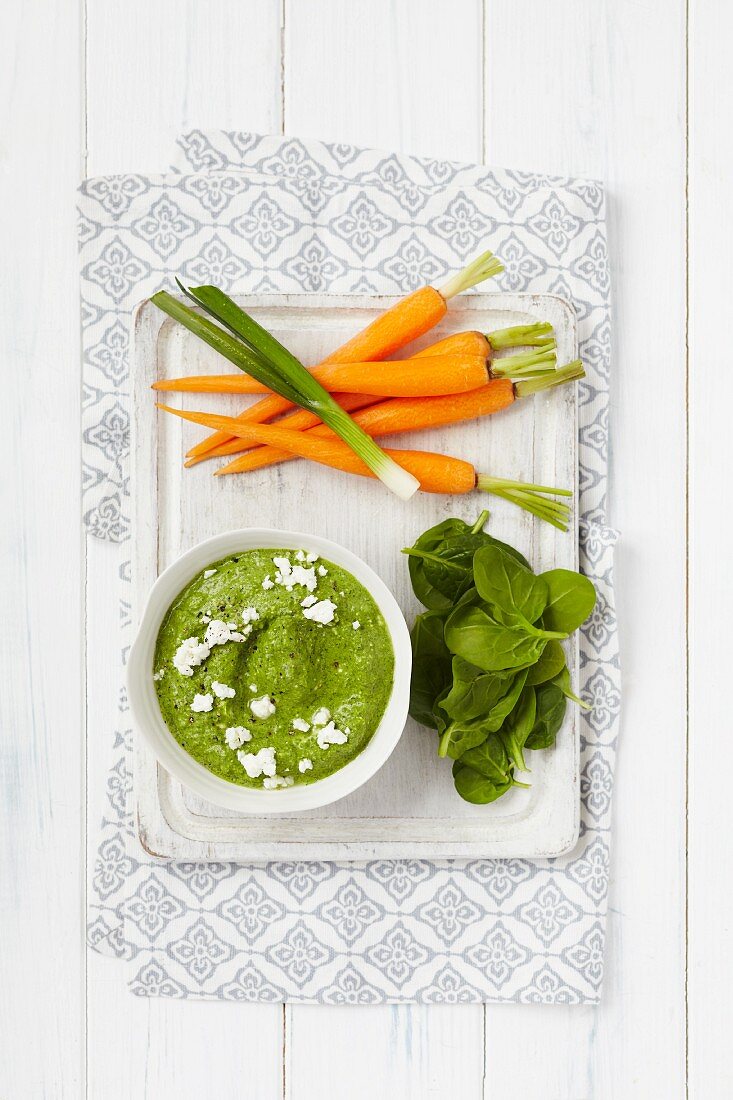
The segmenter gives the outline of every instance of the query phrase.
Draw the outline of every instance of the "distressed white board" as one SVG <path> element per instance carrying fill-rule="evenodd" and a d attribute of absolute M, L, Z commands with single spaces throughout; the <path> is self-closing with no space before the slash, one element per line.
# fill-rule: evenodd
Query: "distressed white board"
<path fill-rule="evenodd" d="M 730 773 L 722 761 L 730 729 L 730 649 L 725 636 L 733 615 L 733 584 L 730 577 L 731 499 L 733 381 L 729 369 L 719 369 L 720 327 L 730 316 L 727 270 L 733 172 L 733 138 L 730 125 L 733 102 L 729 50 L 733 27 L 733 8 L 723 0 L 691 3 L 690 30 L 690 107 L 695 126 L 691 133 L 689 186 L 690 274 L 689 358 L 689 710 L 689 923 L 688 927 L 689 1095 L 694 1098 L 721 1098 L 733 1096 L 733 1061 L 730 1056 L 730 992 L 733 985 L 733 811 L 730 792 Z"/>
<path fill-rule="evenodd" d="M 486 6 L 486 159 L 515 168 L 598 177 L 606 181 L 612 293 L 611 436 L 609 520 L 620 532 L 616 553 L 616 592 L 622 667 L 622 718 L 614 785 L 605 976 L 601 1002 L 595 1009 L 525 1005 L 517 1009 L 486 1006 L 487 1074 L 493 1095 L 523 1096 L 524 1100 L 626 1100 L 682 1100 L 685 1088 L 685 355 L 685 0 L 552 0 L 492 0 Z M 505 1058 L 521 1030 L 526 1057 Z M 713 988 L 707 984 L 701 992 L 715 1015 Z M 649 753 L 658 740 L 664 751 Z"/>
<path fill-rule="evenodd" d="M 199 799 L 156 764 L 138 735 L 134 783 L 141 840 L 149 852 L 168 858 L 254 861 L 297 858 L 365 859 L 378 857 L 558 855 L 574 845 L 579 825 L 577 709 L 569 707 L 554 750 L 531 754 L 531 789 L 516 789 L 491 806 L 472 806 L 456 796 L 448 763 L 437 758 L 435 736 L 411 721 L 392 757 L 374 778 L 357 791 L 329 807 L 297 814 L 256 816 L 224 811 Z M 134 399 L 135 414 L 133 572 L 138 613 L 155 576 L 181 553 L 205 537 L 249 524 L 316 532 L 341 542 L 368 561 L 389 585 L 410 623 L 420 609 L 410 590 L 406 558 L 399 552 L 424 530 L 451 513 L 473 521 L 484 504 L 494 510 L 494 499 L 477 493 L 455 499 L 421 493 L 408 504 L 393 498 L 379 483 L 356 479 L 309 463 L 293 463 L 243 476 L 213 478 L 211 462 L 184 471 L 181 458 L 201 433 L 200 428 L 156 412 L 149 384 L 157 378 L 225 370 L 222 359 L 148 303 L 136 317 Z M 539 483 L 576 488 L 576 386 L 568 386 L 524 400 L 492 418 L 403 437 L 402 445 L 461 455 L 489 472 Z M 248 310 L 306 362 L 315 362 L 392 303 L 395 299 L 271 295 L 240 299 Z M 549 320 L 555 329 L 560 363 L 574 358 L 576 346 L 575 318 L 570 305 L 552 296 L 474 294 L 454 302 L 444 322 L 421 343 L 467 328 L 485 331 L 538 319 Z M 489 530 L 525 551 L 537 568 L 578 567 L 574 518 L 566 534 L 498 500 Z M 225 406 L 221 396 L 167 395 L 187 408 Z M 567 645 L 572 676 L 577 668 L 577 638 Z M 241 398 L 226 401 L 228 408 L 242 408 Z"/>
<path fill-rule="evenodd" d="M 5 1100 L 78 1100 L 84 1089 L 83 859 L 84 702 L 80 618 L 83 564 L 79 514 L 79 342 L 76 235 L 73 196 L 80 169 L 79 103 L 81 82 L 78 4 L 0 5 L 0 236 L 3 258 L 0 270 L 0 367 L 3 397 L 0 403 L 0 665 L 3 674 L 0 689 L 0 1096 Z"/>

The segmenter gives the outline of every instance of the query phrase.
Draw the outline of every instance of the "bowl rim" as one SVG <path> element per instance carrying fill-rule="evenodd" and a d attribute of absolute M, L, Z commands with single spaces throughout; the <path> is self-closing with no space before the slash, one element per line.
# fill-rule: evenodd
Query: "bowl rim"
<path fill-rule="evenodd" d="M 140 734 L 160 764 L 180 782 L 214 805 L 247 814 L 272 814 L 316 809 L 341 799 L 368 781 L 386 762 L 399 741 L 407 721 L 412 656 L 409 632 L 403 613 L 390 589 L 366 562 L 341 544 L 317 535 L 273 528 L 247 527 L 223 532 L 201 541 L 179 556 L 158 576 L 147 597 L 128 658 L 127 671 L 128 696 L 135 732 Z M 330 775 L 314 782 L 271 791 L 235 784 L 209 771 L 180 746 L 162 717 L 152 675 L 155 646 L 160 625 L 173 600 L 191 579 L 212 563 L 238 551 L 253 549 L 309 550 L 349 571 L 370 593 L 385 620 L 394 651 L 394 670 L 392 690 L 378 727 L 363 750 L 349 763 Z"/>

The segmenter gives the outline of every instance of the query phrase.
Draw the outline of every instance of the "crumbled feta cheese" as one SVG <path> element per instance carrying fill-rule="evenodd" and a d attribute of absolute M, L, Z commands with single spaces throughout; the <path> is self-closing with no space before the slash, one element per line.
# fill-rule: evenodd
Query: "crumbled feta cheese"
<path fill-rule="evenodd" d="M 268 789 L 286 788 L 294 785 L 294 779 L 290 777 L 275 775 L 274 776 L 263 778 L 263 788 Z"/>
<path fill-rule="evenodd" d="M 310 594 L 301 601 L 301 606 L 305 608 L 311 607 L 319 601 L 316 596 Z"/>
<path fill-rule="evenodd" d="M 300 732 L 307 732 L 311 729 L 310 723 L 300 718 L 293 718 L 292 725 L 294 729 Z"/>
<path fill-rule="evenodd" d="M 319 576 L 324 577 L 328 574 L 328 570 L 322 564 L 318 566 L 317 572 Z"/>
<path fill-rule="evenodd" d="M 178 672 L 182 675 L 189 677 L 193 675 L 193 668 L 198 666 L 210 655 L 210 646 L 208 642 L 201 642 L 195 637 L 191 637 L 184 640 L 179 646 L 173 658 L 173 663 Z"/>
<path fill-rule="evenodd" d="M 333 621 L 336 609 L 336 605 L 329 599 L 325 599 L 316 603 L 311 607 L 304 609 L 303 614 L 308 619 L 321 624 L 327 624 Z"/>
<path fill-rule="evenodd" d="M 299 565 L 294 567 L 291 574 L 290 582 L 293 586 L 296 584 L 306 588 L 310 592 L 314 591 L 317 586 L 317 580 L 313 566 L 308 568 Z"/>
<path fill-rule="evenodd" d="M 211 621 L 211 616 L 207 614 L 203 614 L 201 617 L 202 622 L 208 625 Z"/>
<path fill-rule="evenodd" d="M 208 569 L 204 571 L 203 575 L 204 579 L 208 579 L 216 573 L 216 569 Z"/>
<path fill-rule="evenodd" d="M 203 694 L 196 693 L 190 708 L 194 712 L 211 712 L 213 705 L 213 697 L 211 693 Z"/>
<path fill-rule="evenodd" d="M 165 674 L 165 670 L 166 669 L 162 668 L 153 674 L 153 680 L 157 682 L 161 681 Z"/>
<path fill-rule="evenodd" d="M 250 684 L 249 686 L 249 690 L 253 692 L 257 692 L 258 689 L 256 684 Z"/>
<path fill-rule="evenodd" d="M 217 681 L 213 681 L 211 686 L 214 694 L 220 699 L 233 698 L 236 694 L 235 689 Z"/>
<path fill-rule="evenodd" d="M 300 772 L 303 773 L 313 768 L 312 761 L 308 758 L 304 758 L 299 761 L 298 766 Z"/>
<path fill-rule="evenodd" d="M 225 737 L 228 747 L 233 750 L 237 749 L 246 742 L 251 741 L 252 737 L 251 732 L 245 727 L 239 725 L 234 727 L 228 727 L 225 731 Z"/>
<path fill-rule="evenodd" d="M 348 737 L 346 732 L 339 730 L 331 720 L 328 724 L 319 729 L 317 736 L 317 741 L 319 748 L 326 750 L 330 745 L 347 743 Z"/>
<path fill-rule="evenodd" d="M 361 625 L 359 620 L 354 620 L 352 623 L 352 627 L 355 631 L 356 630 L 360 629 Z"/>
<path fill-rule="evenodd" d="M 237 758 L 242 765 L 249 778 L 257 778 L 262 775 L 273 777 L 276 773 L 275 748 L 268 746 L 261 749 L 256 753 L 246 753 L 241 750 L 237 751 Z"/>
<path fill-rule="evenodd" d="M 304 586 L 310 593 L 317 587 L 317 579 L 313 568 L 307 568 L 302 565 L 293 566 L 289 559 L 284 557 L 275 557 L 272 562 L 278 567 L 275 576 L 275 582 L 283 586 L 290 592 L 295 585 Z"/>
<path fill-rule="evenodd" d="M 252 713 L 256 718 L 265 719 L 275 713 L 276 707 L 268 695 L 263 695 L 262 697 L 251 700 L 249 705 Z"/>
<path fill-rule="evenodd" d="M 279 556 L 272 559 L 277 570 L 276 577 L 276 581 L 279 583 L 287 583 L 292 569 L 291 561 L 286 557 Z"/>
<path fill-rule="evenodd" d="M 259 613 L 255 607 L 245 607 L 241 613 L 241 617 L 244 624 L 246 626 L 258 620 L 259 620 Z"/>
<path fill-rule="evenodd" d="M 301 562 L 305 560 L 305 552 L 302 550 L 298 550 L 295 555 L 296 559 L 297 560 Z"/>
<path fill-rule="evenodd" d="M 331 717 L 330 711 L 326 707 L 322 707 L 313 714 L 312 722 L 316 726 L 325 726 L 329 721 Z"/>
<path fill-rule="evenodd" d="M 215 619 L 208 624 L 205 636 L 205 642 L 208 647 L 212 647 L 218 645 L 222 645 L 230 641 L 240 642 L 244 640 L 244 635 L 236 631 L 236 623 L 226 623 L 221 620 Z"/>
<path fill-rule="evenodd" d="M 314 552 L 309 552 L 306 557 L 306 561 L 310 564 L 315 563 L 318 559 L 319 555 Z"/>
<path fill-rule="evenodd" d="M 264 579 L 261 586 L 264 590 L 268 590 L 274 587 L 275 583 L 268 574 Z"/>

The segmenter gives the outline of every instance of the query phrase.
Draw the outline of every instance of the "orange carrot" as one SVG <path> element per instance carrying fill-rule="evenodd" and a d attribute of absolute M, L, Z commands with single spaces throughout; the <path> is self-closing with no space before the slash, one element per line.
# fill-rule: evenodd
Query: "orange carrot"
<path fill-rule="evenodd" d="M 505 480 L 478 473 L 473 465 L 461 459 L 422 451 L 402 450 L 386 450 L 386 454 L 416 478 L 422 491 L 443 494 L 462 494 L 477 488 L 502 497 L 563 529 L 570 513 L 566 504 L 546 500 L 543 494 L 572 495 L 569 491 Z M 363 476 L 375 476 L 362 460 L 342 441 L 318 438 L 311 432 L 296 432 L 273 425 L 242 425 L 237 429 L 252 442 L 271 445 L 327 466 Z M 158 407 L 185 419 L 211 427 L 224 428 L 227 418 L 209 414 L 183 411 L 160 405 Z"/>
<path fill-rule="evenodd" d="M 429 286 L 423 287 L 402 299 L 383 313 L 360 332 L 343 344 L 326 359 L 324 363 L 346 363 L 384 359 L 431 329 L 442 319 L 447 310 L 447 304 L 450 299 L 480 282 L 502 272 L 503 264 L 490 252 L 485 252 L 438 290 Z"/>
<path fill-rule="evenodd" d="M 274 445 L 301 457 L 307 458 L 328 466 L 364 476 L 374 476 L 364 462 L 345 444 L 338 440 L 325 440 L 307 432 L 297 432 L 274 425 L 240 425 L 237 429 L 241 436 L 255 443 Z M 425 452 L 395 451 L 403 468 L 412 471 L 413 467 L 421 468 L 421 477 L 417 475 L 423 491 L 445 493 L 466 493 L 476 487 L 476 475 L 473 465 L 462 460 Z M 217 415 L 179 410 L 159 404 L 159 408 L 192 422 L 223 429 L 231 419 Z"/>
<path fill-rule="evenodd" d="M 375 394 L 379 396 L 429 396 L 459 392 L 477 388 L 487 382 L 489 377 L 486 356 L 465 355 L 438 355 L 421 358 L 373 363 L 358 362 L 324 365 L 314 368 L 313 375 L 329 392 L 355 392 Z M 154 389 L 187 392 L 268 393 L 268 388 L 248 375 L 241 373 L 236 375 L 211 375 L 162 380 L 153 384 Z"/>
<path fill-rule="evenodd" d="M 222 437 L 226 441 L 210 450 L 197 453 L 197 447 L 188 452 L 184 466 L 190 467 L 207 458 L 239 453 L 252 445 L 228 432 L 216 432 L 215 435 Z M 293 430 L 305 430 L 323 423 L 316 414 L 301 409 L 284 418 L 279 423 Z M 373 405 L 381 399 L 373 395 L 355 394 L 334 394 L 339 404 L 348 412 Z M 264 398 L 234 419 L 236 425 L 247 423 L 262 422 L 284 410 L 278 408 L 275 413 L 247 417 L 248 413 L 256 413 L 259 407 L 265 405 L 272 398 Z M 276 398 L 283 401 L 285 408 L 292 408 L 292 403 Z M 208 437 L 204 444 L 213 437 Z"/>
<path fill-rule="evenodd" d="M 442 426 L 491 414 L 509 406 L 516 400 L 515 387 L 508 379 L 491 380 L 485 387 L 463 394 L 421 398 L 397 398 L 377 403 L 356 413 L 353 418 L 369 435 L 378 436 Z M 281 462 L 294 456 L 279 449 L 261 447 L 250 451 L 218 470 L 217 474 L 246 472 Z M 325 425 L 321 423 L 311 428 L 307 434 L 330 439 L 336 435 Z M 278 426 L 294 428 L 294 417 L 285 417 Z M 239 445 L 244 449 L 252 444 L 239 435 Z M 233 450 L 226 453 L 237 453 Z"/>
<path fill-rule="evenodd" d="M 478 331 L 458 333 L 443 339 L 416 353 L 412 358 L 421 358 L 448 354 L 477 355 L 488 359 L 491 354 L 491 347 L 486 337 Z M 228 436 L 222 431 L 210 435 L 193 447 L 187 453 L 188 465 L 192 465 L 206 457 L 215 457 L 238 452 L 250 446 L 236 437 Z M 257 402 L 241 414 L 241 423 L 261 422 L 271 418 L 272 414 L 266 408 L 262 411 L 258 408 L 269 399 L 265 398 L 262 402 Z M 154 389 L 165 389 L 170 387 L 154 383 Z M 284 405 L 279 411 L 284 411 L 288 407 Z M 330 362 L 330 357 L 323 362 Z"/>
<path fill-rule="evenodd" d="M 499 330 L 486 336 L 476 331 L 459 332 L 436 342 L 416 353 L 411 359 L 433 358 L 444 355 L 460 355 L 479 356 L 488 361 L 493 357 L 492 339 L 507 347 L 515 346 L 518 339 L 542 343 L 542 352 L 504 359 L 499 370 L 523 368 L 529 373 L 535 372 L 540 373 L 542 367 L 550 363 L 554 366 L 554 343 L 551 326 L 545 323 L 538 323 L 534 325 Z M 192 465 L 205 457 L 216 457 L 249 449 L 249 445 L 233 436 L 228 438 L 222 431 L 208 437 L 189 450 L 187 457 Z M 258 403 L 242 416 L 242 423 L 263 421 L 270 418 L 269 409 L 264 409 L 261 416 Z M 288 420 L 288 427 L 296 427 Z"/>
<path fill-rule="evenodd" d="M 463 331 L 444 338 L 415 353 L 412 357 L 417 358 L 430 357 L 436 355 L 459 354 L 480 355 L 487 359 L 491 357 L 492 350 L 489 341 L 483 334 L 476 331 Z"/>
<path fill-rule="evenodd" d="M 326 358 L 323 363 L 345 363 L 383 359 L 430 330 L 445 316 L 447 309 L 446 301 L 441 292 L 430 286 L 425 286 L 404 298 L 377 318 Z"/>

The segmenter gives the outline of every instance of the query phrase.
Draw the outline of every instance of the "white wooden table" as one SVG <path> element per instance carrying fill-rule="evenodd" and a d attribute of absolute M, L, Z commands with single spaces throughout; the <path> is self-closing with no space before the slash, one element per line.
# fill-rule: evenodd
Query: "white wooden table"
<path fill-rule="evenodd" d="M 729 46 L 733 9 L 725 0 L 212 0 L 29 0 L 0 6 L 0 448 L 0 523 L 3 630 L 0 634 L 0 1097 L 4 1100 L 89 1097 L 97 1100 L 368 1097 L 554 1100 L 721 1098 L 733 1095 L 728 1029 L 733 953 L 727 685 L 731 586 L 727 580 L 731 373 L 726 353 L 733 156 Z M 240 128 L 302 135 L 515 167 L 603 177 L 608 182 L 615 304 L 612 521 L 622 532 L 618 563 L 625 689 L 623 730 L 617 778 L 607 976 L 601 1007 L 394 1007 L 353 1009 L 163 1002 L 132 999 L 116 967 L 83 947 L 85 824 L 95 826 L 101 780 L 94 743 L 85 769 L 85 700 L 115 711 L 114 640 L 93 636 L 85 683 L 82 621 L 85 546 L 79 524 L 79 357 L 74 189 L 81 175 L 162 167 L 176 133 L 190 126 Z"/>

